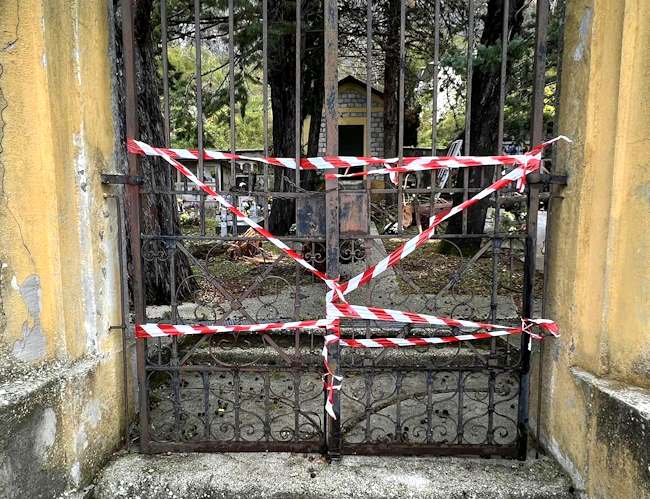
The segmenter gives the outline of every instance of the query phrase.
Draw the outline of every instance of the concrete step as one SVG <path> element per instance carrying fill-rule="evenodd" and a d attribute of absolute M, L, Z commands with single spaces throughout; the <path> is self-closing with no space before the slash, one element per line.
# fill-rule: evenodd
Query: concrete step
<path fill-rule="evenodd" d="M 573 498 L 574 493 L 571 481 L 551 458 L 531 459 L 525 462 L 497 459 L 381 457 L 344 456 L 341 461 L 329 465 L 321 455 L 280 453 L 244 453 L 148 455 L 122 453 L 114 458 L 98 477 L 93 493 L 97 499 L 130 498 L 337 498 L 429 498 L 434 499 L 477 498 Z"/>

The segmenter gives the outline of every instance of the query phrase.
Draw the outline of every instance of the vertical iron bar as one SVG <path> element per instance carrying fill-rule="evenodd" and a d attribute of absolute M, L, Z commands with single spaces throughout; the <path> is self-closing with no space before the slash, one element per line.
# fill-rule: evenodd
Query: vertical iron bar
<path fill-rule="evenodd" d="M 466 94 L 465 117 L 464 150 L 464 155 L 470 155 L 471 131 L 472 88 L 473 68 L 474 34 L 474 0 L 468 0 L 468 14 L 467 37 L 467 41 L 468 45 L 467 50 L 467 73 Z"/>
<path fill-rule="evenodd" d="M 428 369 L 426 372 L 427 400 L 426 409 L 426 443 L 431 445 L 433 438 L 432 440 L 433 426 L 433 400 L 432 395 L 433 389 L 434 375 L 432 370 Z"/>
<path fill-rule="evenodd" d="M 494 445 L 494 421 L 495 403 L 496 375 L 494 370 L 490 369 L 488 373 L 488 417 L 487 440 L 488 445 Z"/>
<path fill-rule="evenodd" d="M 503 154 L 504 122 L 506 87 L 508 42 L 509 38 L 509 0 L 503 0 L 502 7 L 502 25 L 500 75 L 499 102 L 497 146 L 497 154 Z M 497 240 L 498 229 L 500 221 L 500 197 L 498 189 L 494 195 L 494 213 L 493 232 L 492 255 L 492 288 L 490 320 L 495 322 L 497 317 L 498 279 L 499 279 L 498 268 L 500 256 L 500 248 L 501 240 Z M 495 165 L 494 170 L 493 180 L 499 177 L 501 168 Z M 491 353 L 495 354 L 496 341 L 491 341 Z"/>
<path fill-rule="evenodd" d="M 132 259 L 132 288 L 135 317 L 136 323 L 143 323 L 145 318 L 142 260 L 141 254 L 140 199 L 140 189 L 138 185 L 128 184 L 126 188 L 127 197 L 126 204 L 128 217 L 129 235 Z M 138 138 L 136 79 L 134 40 L 133 6 L 131 0 L 122 0 L 122 37 L 124 60 L 124 72 L 126 83 L 126 131 L 127 137 Z M 149 452 L 150 437 L 149 426 L 148 400 L 146 390 L 145 347 L 145 339 L 137 339 L 136 344 L 138 384 L 139 392 L 139 418 L 142 452 Z M 139 176 L 141 171 L 137 155 L 128 154 L 128 170 L 130 175 Z"/>
<path fill-rule="evenodd" d="M 202 91 L 202 68 L 201 39 L 200 16 L 200 0 L 194 0 L 194 19 L 195 41 L 195 71 L 197 127 L 197 140 L 198 152 L 197 175 L 202 182 L 204 179 L 204 165 L 203 118 Z M 205 236 L 205 196 L 203 191 L 198 191 L 200 196 L 200 234 Z"/>
<path fill-rule="evenodd" d="M 181 374 L 178 349 L 178 339 L 174 337 L 171 343 L 172 347 L 170 364 L 171 370 L 170 374 L 172 378 L 172 391 L 174 412 L 176 440 L 180 442 L 182 430 L 181 415 Z M 165 250 L 169 256 L 170 274 L 170 291 L 172 307 L 172 315 L 171 317 L 172 323 L 177 323 L 177 317 L 175 311 L 177 311 L 176 300 L 176 280 L 175 276 L 176 260 L 176 253 L 175 242 L 164 242 L 165 246 Z"/>
<path fill-rule="evenodd" d="M 531 120 L 531 144 L 540 143 L 543 137 L 543 113 L 546 57 L 546 45 L 549 11 L 549 0 L 537 0 L 534 70 L 533 109 Z M 539 202 L 539 184 L 528 184 L 528 205 L 527 226 L 522 317 L 529 318 L 533 315 L 534 295 L 534 284 L 536 269 L 537 221 Z M 518 428 L 519 432 L 518 451 L 519 460 L 525 460 L 527 454 L 528 434 L 530 366 L 530 339 L 528 335 L 521 335 L 521 375 L 518 410 Z"/>
<path fill-rule="evenodd" d="M 440 19 L 440 0 L 435 0 L 434 13 L 434 46 L 433 63 L 432 86 L 432 137 L 431 156 L 437 156 L 437 118 L 438 106 L 437 102 L 438 98 L 439 70 L 440 63 L 439 59 L 440 41 L 440 29 L 439 25 Z M 435 170 L 432 170 L 432 186 L 435 176 Z"/>
<path fill-rule="evenodd" d="M 458 409 L 457 430 L 457 434 L 456 436 L 458 444 L 462 444 L 464 436 L 464 420 L 463 422 L 464 414 L 463 406 L 464 402 L 464 388 L 463 371 L 459 370 L 458 375 L 457 391 L 458 395 Z"/>
<path fill-rule="evenodd" d="M 300 401 L 300 385 L 301 377 L 300 373 L 294 371 L 292 378 L 293 380 L 293 388 L 294 401 L 293 399 L 294 427 L 293 436 L 292 440 L 295 442 L 299 441 L 301 432 L 300 423 L 301 408 Z M 297 336 L 299 333 L 297 330 L 295 333 Z"/>
<path fill-rule="evenodd" d="M 466 94 L 464 142 L 464 155 L 471 155 L 471 123 L 472 101 L 472 93 L 474 38 L 474 0 L 468 0 L 467 49 L 467 73 Z M 469 196 L 468 187 L 469 189 L 469 171 L 467 168 L 463 170 L 463 200 L 466 201 Z M 462 213 L 462 233 L 467 234 L 468 217 L 468 213 L 465 209 Z"/>
<path fill-rule="evenodd" d="M 229 64 L 229 102 L 230 124 L 230 146 L 231 154 L 235 154 L 236 150 L 235 96 L 234 49 L 234 0 L 228 0 L 228 21 L 229 31 L 228 42 Z M 235 159 L 231 159 L 231 185 L 233 193 L 233 198 L 231 202 L 238 208 L 238 195 L 234 192 L 238 187 L 236 184 L 236 163 Z M 233 236 L 236 236 L 238 232 L 237 217 L 233 215 Z"/>
<path fill-rule="evenodd" d="M 437 102 L 438 98 L 439 72 L 440 60 L 439 62 L 440 36 L 440 0 L 434 0 L 434 47 L 432 75 L 432 135 L 431 156 L 437 156 L 437 120 L 438 106 Z M 436 181 L 437 175 L 436 170 L 431 170 L 430 175 L 430 216 L 433 216 L 436 196 L 434 190 L 436 186 Z"/>
<path fill-rule="evenodd" d="M 164 123 L 164 140 L 166 149 L 170 147 L 170 113 L 169 90 L 168 51 L 167 17 L 166 8 L 166 0 L 160 0 L 161 32 L 162 65 L 163 73 L 163 101 Z M 179 179 L 180 177 L 180 172 L 176 172 Z"/>
<path fill-rule="evenodd" d="M 164 130 L 164 144 L 166 148 L 170 148 L 170 108 L 169 85 L 168 50 L 167 15 L 166 4 L 166 0 L 160 0 L 161 32 L 162 69 L 163 73 L 162 77 L 163 81 L 163 108 Z M 170 175 L 171 190 L 176 190 L 176 184 L 181 182 L 181 173 L 176 170 L 176 183 L 173 179 L 173 175 Z"/>
<path fill-rule="evenodd" d="M 401 406 L 401 394 L 402 386 L 404 375 L 404 371 L 396 371 L 396 377 L 395 396 L 397 400 L 395 411 L 395 426 L 394 439 L 395 443 L 401 443 L 403 439 L 402 421 Z"/>
<path fill-rule="evenodd" d="M 296 192 L 300 187 L 300 169 L 301 147 L 301 56 L 302 35 L 301 24 L 301 6 L 302 0 L 296 0 L 296 15 L 295 50 L 295 157 L 296 165 L 295 182 Z M 297 220 L 298 200 L 296 197 L 296 222 Z"/>
<path fill-rule="evenodd" d="M 371 129 L 372 125 L 372 64 L 373 60 L 372 55 L 372 39 L 373 35 L 372 18 L 372 0 L 367 0 L 367 12 L 366 35 L 366 126 L 366 136 L 367 150 L 365 154 L 372 157 L 371 145 L 372 133 Z M 368 170 L 369 166 L 366 166 L 365 170 Z"/>
<path fill-rule="evenodd" d="M 123 395 L 125 426 L 125 440 L 127 451 L 130 449 L 129 432 L 129 409 L 128 374 L 128 348 L 127 335 L 129 331 L 130 322 L 129 317 L 129 302 L 128 279 L 126 264 L 127 260 L 127 252 L 125 241 L 124 214 L 123 214 L 124 190 L 121 190 L 120 194 L 115 197 L 116 205 L 117 223 L 118 249 L 118 266 L 120 278 L 120 302 L 121 324 L 123 387 L 124 392 Z"/>
<path fill-rule="evenodd" d="M 170 292 L 171 318 L 172 324 L 178 324 L 178 304 L 177 297 L 176 276 L 175 278 L 176 268 L 175 264 L 176 260 L 176 245 L 175 241 L 164 242 L 166 252 L 170 253 L 169 261 L 170 265 Z"/>
<path fill-rule="evenodd" d="M 533 96 L 533 112 L 531 122 L 531 146 L 536 144 L 542 141 L 544 136 L 543 129 L 543 115 L 546 60 L 546 43 L 548 26 L 549 10 L 549 0 L 538 0 L 536 14 L 536 29 L 535 46 Z"/>
<path fill-rule="evenodd" d="M 210 373 L 207 371 L 201 371 L 200 373 L 202 381 L 203 393 L 203 405 L 204 427 L 203 435 L 205 440 L 209 440 L 211 434 L 210 411 L 209 399 L 210 391 Z"/>
<path fill-rule="evenodd" d="M 405 37 L 406 15 L 406 7 L 405 0 L 400 0 L 400 30 L 399 53 L 399 78 L 398 101 L 398 165 L 402 167 L 403 159 L 404 133 L 404 92 L 405 62 L 406 58 L 405 51 Z M 398 205 L 397 209 L 398 221 L 398 234 L 402 232 L 403 226 L 403 210 L 404 196 L 402 182 L 402 176 L 398 173 Z"/>
<path fill-rule="evenodd" d="M 240 370 L 236 368 L 233 372 L 233 397 L 234 405 L 233 409 L 234 415 L 234 436 L 233 438 L 236 442 L 241 440 L 241 427 L 240 412 L 242 392 L 241 389 Z"/>
<path fill-rule="evenodd" d="M 336 0 L 324 0 L 324 32 L 325 54 L 324 82 L 325 86 L 324 92 L 326 131 L 326 156 L 338 156 L 338 73 L 337 68 L 338 46 L 338 13 Z M 338 277 L 339 267 L 338 184 L 338 180 L 326 180 L 326 242 L 327 246 L 326 269 L 329 276 Z"/>
<path fill-rule="evenodd" d="M 295 14 L 296 18 L 295 43 L 295 105 L 294 109 L 295 113 L 295 161 L 296 165 L 295 174 L 295 190 L 297 194 L 300 190 L 300 185 L 301 171 L 300 167 L 301 151 L 302 106 L 301 105 L 301 78 L 302 26 L 302 0 L 296 0 L 296 5 Z M 298 225 L 299 198 L 296 196 L 294 204 L 294 222 Z M 299 294 L 297 286 L 296 289 L 294 307 L 294 316 L 297 316 L 299 300 Z M 299 272 L 296 264 L 296 283 L 299 283 Z"/>
<path fill-rule="evenodd" d="M 500 221 L 500 197 L 496 191 L 494 198 L 494 214 L 492 242 L 492 277 L 491 290 L 490 313 L 490 320 L 494 323 L 497 319 L 498 298 L 499 276 L 499 270 L 500 250 L 501 240 L 498 235 L 499 231 L 498 228 Z M 495 354 L 496 341 L 494 338 L 491 343 L 491 353 Z"/>
<path fill-rule="evenodd" d="M 509 10 L 510 12 L 509 0 L 503 0 L 502 32 L 501 47 L 500 76 L 499 106 L 498 123 L 497 154 L 503 154 L 504 120 L 506 89 L 507 65 L 507 61 L 509 38 Z"/>
<path fill-rule="evenodd" d="M 337 0 L 324 0 L 324 86 L 325 117 L 326 125 L 326 155 L 333 156 L 338 155 L 338 79 L 337 68 L 338 46 L 338 9 Z M 333 277 L 339 276 L 339 222 L 338 199 L 338 180 L 326 180 L 326 272 Z M 326 443 L 328 456 L 334 460 L 341 456 L 341 419 L 340 392 L 334 389 L 334 411 L 337 417 L 333 419 L 326 415 L 327 429 Z M 329 361 L 330 369 L 335 373 L 339 372 L 340 350 L 339 345 L 329 346 Z M 335 383 L 330 375 L 328 383 Z"/>
<path fill-rule="evenodd" d="M 366 32 L 366 136 L 367 150 L 363 153 L 368 156 L 373 156 L 372 145 L 372 85 L 373 75 L 372 70 L 373 56 L 372 52 L 373 38 L 373 29 L 372 0 L 366 0 L 367 4 L 366 15 L 367 13 Z M 371 176 L 365 178 L 367 214 L 368 212 L 369 221 L 372 213 L 371 194 Z M 372 240 L 367 238 L 364 242 L 364 248 L 367 258 L 371 258 L 372 246 Z M 367 164 L 364 169 L 367 171 L 371 168 Z M 370 230 L 370 223 L 367 227 L 368 233 Z"/>
<path fill-rule="evenodd" d="M 365 422 L 364 438 L 364 442 L 371 442 L 371 423 L 372 399 L 373 381 L 374 377 L 372 372 L 366 372 L 364 377 L 365 387 L 365 395 L 364 409 L 367 415 Z"/>
<path fill-rule="evenodd" d="M 271 372 L 268 371 L 263 373 L 264 387 L 264 422 L 265 432 L 264 430 L 265 440 L 268 442 L 271 438 L 271 397 L 270 392 L 271 376 Z M 267 0 L 264 0 L 265 5 Z"/>
<path fill-rule="evenodd" d="M 264 145 L 264 157 L 269 157 L 268 126 L 268 0 L 262 0 L 262 17 L 263 24 L 262 28 L 263 44 L 263 81 L 262 85 L 263 99 L 263 123 Z M 264 224 L 268 229 L 268 205 L 269 169 L 268 164 L 264 163 L 263 169 L 264 181 L 263 216 Z"/>
<path fill-rule="evenodd" d="M 179 443 L 182 441 L 182 431 L 181 388 L 181 370 L 179 369 L 178 342 L 178 337 L 172 337 L 171 344 L 171 354 L 170 365 L 172 368 L 169 372 L 171 379 L 171 384 L 172 398 L 174 417 L 174 437 L 176 442 Z"/>

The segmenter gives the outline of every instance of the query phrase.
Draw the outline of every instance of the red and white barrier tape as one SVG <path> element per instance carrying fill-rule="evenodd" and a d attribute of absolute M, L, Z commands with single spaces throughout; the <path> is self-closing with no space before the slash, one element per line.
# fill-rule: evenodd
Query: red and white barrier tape
<path fill-rule="evenodd" d="M 210 187 L 196 177 L 196 175 L 178 161 L 168 155 L 163 149 L 153 147 L 143 142 L 129 139 L 128 150 L 134 154 L 144 154 L 150 156 L 159 156 L 170 164 L 209 196 L 217 201 L 240 220 L 248 225 L 291 258 L 313 274 L 323 280 L 327 286 L 335 292 L 342 300 L 342 296 L 337 287 L 336 280 L 328 276 L 314 267 L 297 253 L 283 242 L 244 214 L 227 200 L 216 192 Z"/>
<path fill-rule="evenodd" d="M 356 177 L 382 173 L 422 171 L 431 169 L 456 168 L 479 166 L 518 164 L 523 164 L 526 160 L 526 155 L 501 155 L 497 156 L 421 156 L 403 157 L 401 166 L 347 174 L 327 174 L 325 178 L 343 178 Z M 391 165 L 399 162 L 399 158 L 386 158 L 355 156 L 326 156 L 324 157 L 306 157 L 300 159 L 300 168 L 304 170 L 320 170 L 345 169 L 353 167 Z M 257 157 L 216 151 L 205 149 L 203 158 L 209 160 L 239 160 L 255 162 L 296 170 L 295 158 L 267 157 Z M 188 160 L 198 160 L 199 156 L 198 150 L 189 149 L 152 147 L 153 151 L 144 150 L 141 146 L 142 142 L 132 139 L 128 139 L 128 150 L 134 154 L 160 156 L 164 154 L 173 159 Z"/>
<path fill-rule="evenodd" d="M 402 166 L 396 166 L 359 172 L 338 174 L 336 173 L 329 173 L 325 174 L 325 179 L 346 178 L 363 177 L 371 175 L 379 175 L 388 174 L 405 173 L 450 168 L 459 168 L 481 166 L 509 165 L 516 164 L 525 164 L 530 157 L 525 155 L 505 155 L 503 156 L 468 156 L 446 157 L 408 157 L 403 159 Z M 393 160 L 387 160 L 387 163 L 393 163 Z"/>
<path fill-rule="evenodd" d="M 458 327 L 480 329 L 510 329 L 505 326 L 462 320 L 440 317 L 424 314 L 372 307 L 353 305 L 346 303 L 327 303 L 327 318 L 336 318 L 362 319 L 403 323 L 439 325 L 439 326 Z"/>
<path fill-rule="evenodd" d="M 322 351 L 323 361 L 325 372 L 323 379 L 324 390 L 326 394 L 325 405 L 326 412 L 335 420 L 338 418 L 334 410 L 334 392 L 341 389 L 343 377 L 335 374 L 331 368 L 329 360 L 328 349 L 329 345 L 336 342 L 325 340 Z M 340 322 L 338 319 L 334 319 L 331 325 L 326 328 L 329 333 L 324 338 L 335 338 L 337 341 L 340 337 Z"/>
<path fill-rule="evenodd" d="M 329 157 L 322 157 L 300 158 L 300 168 L 304 170 L 317 170 L 345 168 L 370 165 L 382 165 L 397 161 L 397 159 L 387 160 L 382 158 L 370 157 L 342 156 L 333 156 Z M 296 170 L 296 163 L 294 158 L 265 157 L 257 157 L 214 151 L 205 149 L 203 156 L 206 160 L 240 160 L 257 162 L 274 166 L 278 166 Z M 142 155 L 159 156 L 165 155 L 173 159 L 198 160 L 199 154 L 198 150 L 161 148 L 149 146 L 152 150 L 140 146 L 145 143 L 128 138 L 128 146 L 129 152 Z"/>
<path fill-rule="evenodd" d="M 560 136 L 535 147 L 525 155 L 527 159 L 526 163 L 514 169 L 503 177 L 469 199 L 455 206 L 432 217 L 429 227 L 393 251 L 385 258 L 348 281 L 338 285 L 338 289 L 345 295 L 368 283 L 374 278 L 395 265 L 426 243 L 434 233 L 436 227 L 449 218 L 476 204 L 483 199 L 516 181 L 519 189 L 523 189 L 526 175 L 540 168 L 541 161 L 541 155 L 544 148 L 560 139 L 570 141 L 566 137 Z"/>
<path fill-rule="evenodd" d="M 445 220 L 477 203 L 494 192 L 514 182 L 523 191 L 525 175 L 540 168 L 542 149 L 560 139 L 572 142 L 565 137 L 561 136 L 536 146 L 523 156 L 455 157 L 450 158 L 430 157 L 404 158 L 403 166 L 353 174 L 331 174 L 326 176 L 337 178 L 385 173 L 395 175 L 402 172 L 432 169 L 505 164 L 517 164 L 521 165 L 468 200 L 431 218 L 430 227 L 395 250 L 384 259 L 349 281 L 342 284 L 316 269 L 293 250 L 244 214 L 223 197 L 201 181 L 187 168 L 175 159 L 198 159 L 198 151 L 157 148 L 133 139 L 128 140 L 129 153 L 161 157 L 211 197 L 298 263 L 325 282 L 330 289 L 326 295 L 326 319 L 283 323 L 223 326 L 150 324 L 136 325 L 136 336 L 140 338 L 233 332 L 261 332 L 294 329 L 326 328 L 331 334 L 326 334 L 323 350 L 325 373 L 326 410 L 334 420 L 334 390 L 340 390 L 342 378 L 332 371 L 328 358 L 328 347 L 333 344 L 353 348 L 388 348 L 449 343 L 525 333 L 537 338 L 542 338 L 531 331 L 535 324 L 557 337 L 558 329 L 554 322 L 544 319 L 522 319 L 522 327 L 508 327 L 373 307 L 348 305 L 343 295 L 348 294 L 396 264 L 425 243 L 433 233 L 435 227 Z M 381 338 L 353 340 L 340 338 L 340 318 L 356 318 L 408 323 L 429 324 L 490 330 L 486 332 L 432 338 Z M 327 157 L 323 158 L 303 158 L 300 163 L 300 169 L 327 169 L 369 165 L 391 164 L 397 162 L 397 158 L 389 159 L 354 157 Z M 295 160 L 284 158 L 257 158 L 205 150 L 206 159 L 243 159 L 296 169 Z"/>
<path fill-rule="evenodd" d="M 553 321 L 533 319 L 523 319 L 521 327 L 515 327 L 499 330 L 440 337 L 380 338 L 345 339 L 335 335 L 327 335 L 325 338 L 325 345 L 336 343 L 343 347 L 356 348 L 395 348 L 400 347 L 423 346 L 452 343 L 475 340 L 486 339 L 496 337 L 526 333 L 537 339 L 544 337 L 532 332 L 532 326 L 537 325 L 554 336 L 558 336 L 557 327 Z"/>
<path fill-rule="evenodd" d="M 234 332 L 256 332 L 261 333 L 272 331 L 299 329 L 315 329 L 328 327 L 334 323 L 337 319 L 321 319 L 317 320 L 300 321 L 281 323 L 274 323 L 242 325 L 185 325 L 155 324 L 151 323 L 147 324 L 136 325 L 135 330 L 136 337 L 141 338 L 147 338 L 190 335 L 201 334 L 210 334 Z"/>

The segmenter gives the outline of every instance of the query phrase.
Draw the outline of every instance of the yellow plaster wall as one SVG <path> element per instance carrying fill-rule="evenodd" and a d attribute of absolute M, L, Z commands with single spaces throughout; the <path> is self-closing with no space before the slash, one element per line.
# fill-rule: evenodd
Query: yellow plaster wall
<path fill-rule="evenodd" d="M 603 379 L 643 388 L 650 388 L 650 179 L 650 67 L 650 3 L 645 0 L 569 0 L 567 6 L 560 106 L 560 132 L 574 139 L 574 144 L 558 153 L 559 173 L 569 174 L 569 185 L 560 192 L 564 198 L 553 206 L 551 239 L 547 242 L 550 253 L 548 315 L 559 322 L 563 337 L 546 345 L 544 408 L 542 429 L 547 445 L 561 460 L 591 497 L 641 497 L 646 490 L 640 480 L 634 458 L 609 446 L 610 442 L 593 437 L 598 415 L 588 392 L 570 369 L 577 368 Z"/>
<path fill-rule="evenodd" d="M 47 346 L 42 360 L 74 360 L 82 356 L 99 352 L 109 324 L 119 323 L 119 292 L 115 261 L 115 225 L 112 201 L 106 200 L 99 176 L 101 172 L 114 170 L 115 135 L 112 111 L 112 63 L 109 56 L 109 24 L 107 3 L 57 0 L 47 2 L 2 0 L 0 64 L 3 68 L 0 82 L 5 108 L 2 114 L 3 130 L 1 162 L 3 171 L 0 249 L 3 265 L 3 305 L 6 322 L 1 341 L 10 349 L 15 341 L 22 339 L 23 322 L 34 323 L 18 287 L 29 275 L 37 275 L 40 282 L 40 320 Z"/>
<path fill-rule="evenodd" d="M 65 385 L 61 405 L 56 407 L 58 446 L 66 450 L 57 457 L 56 469 L 66 468 L 73 486 L 86 478 L 119 442 L 123 424 L 121 342 L 119 330 L 109 331 L 111 325 L 121 324 L 119 304 L 120 294 L 117 253 L 115 201 L 104 197 L 107 191 L 100 183 L 100 173 L 116 171 L 116 123 L 113 113 L 113 61 L 112 2 L 108 0 L 19 0 L 0 0 L 0 291 L 0 356 L 33 367 L 54 362 L 76 365 L 80 362 L 94 366 L 72 384 Z"/>

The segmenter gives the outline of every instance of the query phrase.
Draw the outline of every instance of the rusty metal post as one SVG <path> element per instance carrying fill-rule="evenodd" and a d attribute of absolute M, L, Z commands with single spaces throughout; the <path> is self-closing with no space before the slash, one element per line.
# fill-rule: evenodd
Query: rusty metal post
<path fill-rule="evenodd" d="M 473 0 L 468 0 L 467 13 L 468 18 L 467 29 L 467 54 L 466 69 L 467 75 L 465 113 L 464 148 L 464 155 L 471 155 L 471 122 L 473 82 L 473 59 L 475 40 L 475 6 Z M 469 169 L 465 168 L 463 171 L 463 201 L 469 200 Z M 462 218 L 462 234 L 468 234 L 468 210 L 464 210 L 461 214 Z"/>
<path fill-rule="evenodd" d="M 230 151 L 233 156 L 236 152 L 236 124 L 235 83 L 235 60 L 234 37 L 234 0 L 228 0 L 228 40 L 229 74 L 228 78 L 229 82 L 229 112 L 230 134 Z M 236 193 L 238 187 L 236 182 L 237 164 L 235 159 L 230 160 L 232 198 L 231 201 L 235 206 L 239 206 L 239 199 Z M 238 231 L 238 221 L 237 217 L 233 216 L 233 224 L 232 235 L 236 238 Z M 249 181 L 249 190 L 251 190 L 251 186 Z"/>
<path fill-rule="evenodd" d="M 372 0 L 366 0 L 366 88 L 366 148 L 363 155 L 373 156 L 372 145 L 372 88 L 373 74 L 372 70 L 373 62 L 373 55 L 372 51 L 373 43 L 373 17 L 372 8 L 373 4 Z M 369 221 L 372 211 L 372 192 L 371 177 L 369 176 L 364 178 L 365 192 L 365 202 Z M 364 249 L 366 258 L 370 258 L 372 254 L 373 240 L 369 239 L 364 239 Z M 364 167 L 365 171 L 370 171 L 370 165 Z M 366 232 L 370 233 L 370 226 L 368 225 Z M 356 243 L 351 242 L 352 246 Z"/>
<path fill-rule="evenodd" d="M 264 157 L 269 157 L 269 151 L 268 129 L 269 121 L 269 115 L 268 111 L 269 107 L 268 84 L 268 0 L 262 0 L 262 20 L 263 24 L 262 29 L 263 45 L 262 49 L 263 65 L 263 80 L 262 84 L 263 98 L 263 122 L 264 148 L 263 153 Z M 269 169 L 268 164 L 264 163 L 263 170 L 264 185 L 263 188 L 264 195 L 262 204 L 263 208 L 263 218 L 265 227 L 268 227 L 268 201 L 269 179 Z M 255 202 L 260 202 L 257 198 Z"/>
<path fill-rule="evenodd" d="M 132 260 L 132 283 L 133 303 L 136 323 L 144 323 L 145 313 L 142 261 L 141 257 L 140 198 L 140 186 L 129 182 L 126 186 L 126 204 Z M 134 37 L 133 4 L 130 0 L 122 0 L 122 32 L 123 54 L 126 95 L 126 133 L 128 137 L 138 138 L 136 78 Z M 139 338 L 136 342 L 138 389 L 139 399 L 140 444 L 142 452 L 148 452 L 150 439 L 148 421 L 148 399 L 146 389 L 145 350 L 145 340 Z M 132 176 L 140 176 L 140 167 L 138 159 L 135 155 L 128 155 L 128 173 Z"/>
<path fill-rule="evenodd" d="M 437 133 L 438 95 L 440 60 L 440 0 L 434 0 L 434 49 L 432 67 L 432 115 L 431 156 L 437 156 Z M 429 197 L 430 213 L 433 214 L 436 197 L 435 189 L 436 187 L 437 171 L 433 169 L 430 173 L 430 193 Z"/>
<path fill-rule="evenodd" d="M 470 155 L 471 133 L 471 120 L 472 96 L 473 60 L 475 33 L 474 34 L 475 24 L 475 9 L 473 0 L 469 0 L 467 8 L 468 21 L 467 28 L 467 54 L 466 69 L 467 75 L 466 92 L 465 115 L 464 146 L 464 151 L 465 155 Z"/>
<path fill-rule="evenodd" d="M 166 0 L 161 0 L 160 3 L 161 29 L 161 51 L 163 78 L 163 110 L 164 132 L 164 141 L 166 149 L 170 147 L 170 104 L 169 81 L 168 52 L 168 40 Z M 180 180 L 180 172 L 177 172 L 177 179 Z"/>
<path fill-rule="evenodd" d="M 538 0 L 537 4 L 534 71 L 533 104 L 531 123 L 531 145 L 539 143 L 543 138 L 543 114 L 546 58 L 546 43 L 549 13 L 549 0 Z M 537 225 L 539 202 L 539 184 L 529 184 L 528 191 L 527 235 L 526 239 L 524 277 L 523 304 L 522 317 L 530 318 L 533 314 L 534 298 L 534 285 L 536 270 Z M 528 441 L 529 398 L 530 370 L 530 337 L 524 333 L 521 337 L 521 377 L 518 410 L 518 430 L 519 434 L 518 449 L 518 459 L 526 460 Z"/>
<path fill-rule="evenodd" d="M 205 181 L 204 168 L 204 144 L 203 113 L 202 90 L 202 59 L 200 18 L 201 0 L 194 0 L 194 34 L 195 56 L 195 82 L 197 126 L 197 144 L 198 152 L 197 175 L 201 181 Z M 200 235 L 206 236 L 205 211 L 205 193 L 202 191 L 198 191 L 200 198 L 200 208 L 199 212 L 200 222 Z"/>
<path fill-rule="evenodd" d="M 400 7 L 399 64 L 398 98 L 398 166 L 402 166 L 403 162 L 404 136 L 404 119 L 405 109 L 404 104 L 405 86 L 405 74 L 406 58 L 405 41 L 406 19 L 406 4 L 405 0 L 400 0 Z M 406 178 L 398 174 L 397 177 L 398 181 L 397 210 L 397 233 L 401 234 L 403 230 L 403 214 L 404 196 L 402 178 Z"/>
<path fill-rule="evenodd" d="M 325 90 L 324 94 L 325 106 L 326 134 L 326 155 L 333 156 L 338 155 L 338 83 L 337 66 L 338 44 L 338 9 L 336 0 L 324 0 L 324 33 L 325 57 L 324 80 Z M 339 275 L 339 239 L 338 180 L 326 180 L 326 268 L 328 275 L 335 277 Z M 334 391 L 334 411 L 337 416 L 336 421 L 328 417 L 328 431 L 326 439 L 329 458 L 339 458 L 341 451 L 341 426 L 340 395 L 338 391 Z M 334 345 L 329 348 L 329 361 L 331 370 L 336 373 L 339 369 L 340 349 L 338 345 Z M 335 380 L 329 380 L 332 384 Z"/>

